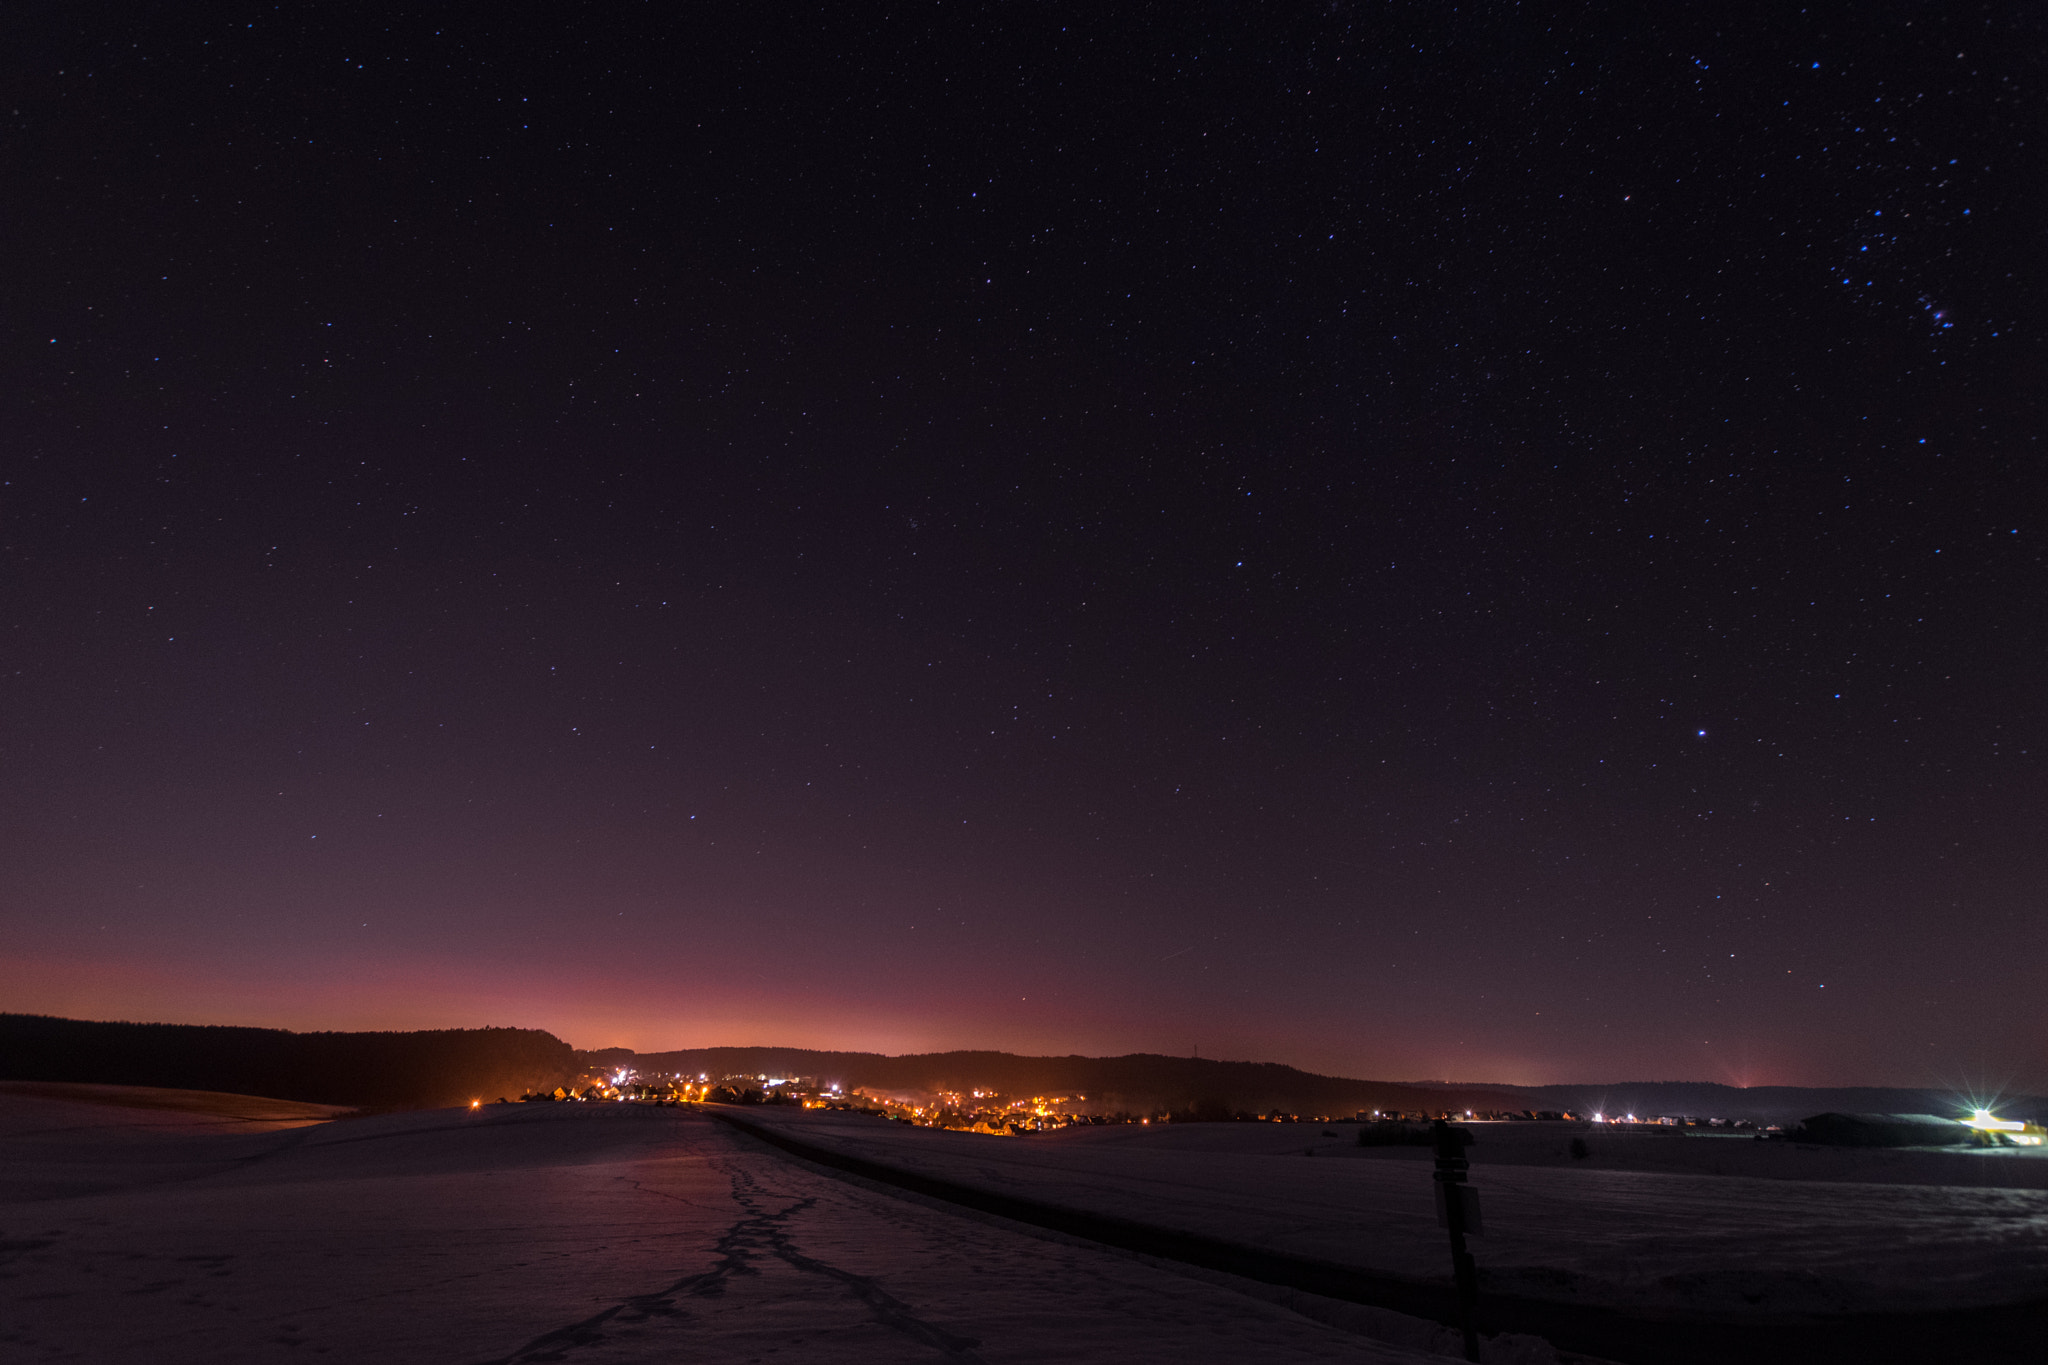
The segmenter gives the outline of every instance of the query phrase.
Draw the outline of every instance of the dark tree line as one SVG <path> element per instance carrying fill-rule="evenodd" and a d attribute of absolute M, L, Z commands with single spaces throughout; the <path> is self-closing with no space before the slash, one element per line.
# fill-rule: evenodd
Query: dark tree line
<path fill-rule="evenodd" d="M 574 1050 L 551 1034 L 539 1030 L 498 1028 L 404 1032 L 295 1032 L 257 1028 L 79 1021 L 39 1015 L 0 1014 L 0 1079 L 133 1085 L 216 1091 L 378 1109 L 441 1107 L 553 1088 L 575 1075 Z"/>

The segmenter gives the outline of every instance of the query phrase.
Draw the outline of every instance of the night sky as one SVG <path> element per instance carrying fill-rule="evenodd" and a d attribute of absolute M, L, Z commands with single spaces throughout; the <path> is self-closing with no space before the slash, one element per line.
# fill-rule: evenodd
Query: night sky
<path fill-rule="evenodd" d="M 321 1028 L 541 1026 L 582 1047 L 771 1044 L 856 1049 L 1191 1053 L 1389 1079 L 2048 1085 L 2048 689 L 2047 422 L 2048 26 L 2032 3 L 1822 7 L 925 4 L 11 5 L 1 37 L 0 1008 L 88 1017 Z"/>

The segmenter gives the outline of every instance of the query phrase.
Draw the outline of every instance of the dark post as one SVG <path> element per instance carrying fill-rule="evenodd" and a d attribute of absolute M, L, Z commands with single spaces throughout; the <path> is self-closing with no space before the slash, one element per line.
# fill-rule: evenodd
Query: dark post
<path fill-rule="evenodd" d="M 1478 1233 L 1477 1210 L 1477 1192 L 1466 1183 L 1469 1163 L 1462 1154 L 1465 1133 L 1451 1128 L 1443 1119 L 1437 1119 L 1432 1128 L 1435 1157 L 1434 1182 L 1440 1221 L 1448 1228 L 1459 1304 L 1466 1361 L 1480 1361 L 1476 1323 L 1476 1264 L 1465 1243 L 1468 1231 Z"/>

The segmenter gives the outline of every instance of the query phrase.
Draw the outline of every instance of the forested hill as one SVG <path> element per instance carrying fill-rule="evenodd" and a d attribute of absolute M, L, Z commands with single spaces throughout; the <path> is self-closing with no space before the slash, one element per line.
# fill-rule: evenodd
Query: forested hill
<path fill-rule="evenodd" d="M 722 1075 L 803 1075 L 853 1088 L 896 1092 L 989 1089 L 1009 1095 L 1085 1094 L 1091 1109 L 1139 1111 L 1213 1105 L 1261 1113 L 1276 1109 L 1297 1113 L 1345 1116 L 1363 1110 L 1522 1109 L 1530 1104 L 1502 1088 L 1439 1088 L 1325 1076 L 1274 1063 L 1237 1062 L 1148 1054 L 1104 1058 L 1020 1056 L 1001 1052 L 967 1051 L 902 1056 L 765 1047 L 724 1047 L 637 1054 L 618 1049 L 581 1054 L 591 1067 L 630 1065 L 644 1072 Z"/>
<path fill-rule="evenodd" d="M 553 1087 L 573 1077 L 577 1065 L 571 1046 L 542 1030 L 499 1028 L 397 1032 L 295 1032 L 262 1028 L 84 1021 L 37 1015 L 0 1014 L 0 1079 L 134 1085 L 217 1091 L 376 1109 L 450 1106 Z"/>

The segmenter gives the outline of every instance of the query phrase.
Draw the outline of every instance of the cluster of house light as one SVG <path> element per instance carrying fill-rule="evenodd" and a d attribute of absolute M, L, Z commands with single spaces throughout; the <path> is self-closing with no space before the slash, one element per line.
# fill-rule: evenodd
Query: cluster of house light
<path fill-rule="evenodd" d="M 558 1086 L 552 1094 L 527 1097 L 560 1101 L 589 1101 L 694 1103 L 706 1101 L 716 1088 L 760 1086 L 766 1094 L 780 1092 L 809 1108 L 860 1108 L 880 1111 L 905 1122 L 998 1134 L 1011 1134 L 1106 1121 L 1103 1117 L 1062 1108 L 1070 1100 L 1086 1101 L 1085 1095 L 1005 1099 L 996 1091 L 942 1092 L 932 1105 L 896 1102 L 842 1090 L 841 1085 L 803 1085 L 804 1077 L 726 1076 L 715 1082 L 705 1073 L 692 1082 L 677 1075 L 652 1083 L 638 1081 L 634 1071 L 621 1070 L 580 1090 Z M 2035 1123 L 1997 1118 L 1989 1109 L 1977 1108 L 1963 1123 L 1989 1144 L 2042 1147 L 2048 1131 Z M 1615 1117 L 1598 1111 L 1589 1117 L 1594 1124 L 1682 1126 L 1696 1121 L 1665 1116 L 1644 1120 L 1631 1113 Z M 1533 1118 L 1526 1114 L 1478 1114 L 1466 1109 L 1463 1119 Z M 1264 1117 L 1275 1122 L 1299 1121 L 1299 1116 L 1275 1112 Z M 1120 1116 L 1115 1122 L 1151 1123 L 1152 1117 Z M 1705 1126 L 1750 1127 L 1709 1118 Z M 1408 1116 L 1373 1110 L 1374 1120 Z M 480 1108 L 481 1100 L 472 1100 L 470 1108 Z M 1447 1113 L 1428 1117 L 1459 1118 Z"/>

